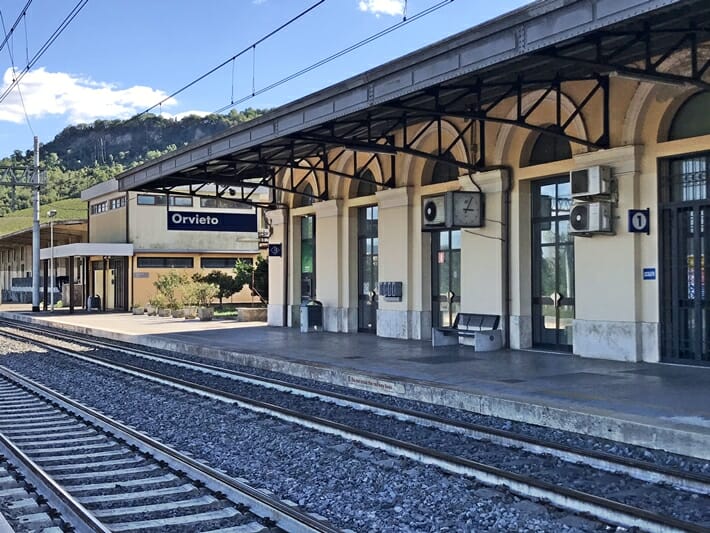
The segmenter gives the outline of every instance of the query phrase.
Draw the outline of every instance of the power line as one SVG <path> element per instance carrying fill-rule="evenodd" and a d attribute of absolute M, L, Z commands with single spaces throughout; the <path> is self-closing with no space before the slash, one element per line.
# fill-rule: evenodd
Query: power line
<path fill-rule="evenodd" d="M 27 10 L 31 4 L 33 0 L 28 0 L 26 4 L 21 11 L 12 27 L 10 28 L 10 32 L 5 34 L 5 38 L 0 45 L 0 52 L 2 49 L 8 41 L 11 36 L 21 20 L 25 17 Z"/>
<path fill-rule="evenodd" d="M 327 0 L 319 0 L 289 20 L 234 55 L 193 80 L 184 86 L 132 118 L 137 118 L 153 110 L 174 97 L 188 89 L 244 54 L 253 49 L 255 57 L 256 46 L 262 43 L 271 37 L 307 14 Z"/>
<path fill-rule="evenodd" d="M 271 84 L 256 91 L 253 90 L 251 94 L 230 103 L 215 111 L 215 113 L 222 113 L 229 109 L 288 82 L 305 74 L 342 56 L 382 37 L 441 8 L 446 5 L 451 3 L 455 0 L 441 0 L 440 2 L 401 21 L 348 47 L 341 50 Z"/>
<path fill-rule="evenodd" d="M 78 14 L 85 7 L 89 0 L 80 0 L 72 10 L 65 18 L 40 48 L 20 73 L 0 96 L 0 103 L 2 103 L 7 96 L 15 87 L 24 76 L 65 30 Z"/>
<path fill-rule="evenodd" d="M 17 87 L 25 119 L 31 133 L 36 136 L 29 118 L 22 93 L 20 89 L 20 85 L 18 83 Z M 12 51 L 12 48 L 9 44 L 7 48 L 12 67 L 13 79 L 14 80 L 16 76 L 16 70 L 14 58 Z M 7 42 L 8 38 L 3 15 L 0 9 L 0 22 L 2 22 L 2 26 L 5 37 L 5 42 Z M 26 21 L 25 24 L 25 41 L 26 49 L 27 51 L 28 41 L 26 27 Z"/>

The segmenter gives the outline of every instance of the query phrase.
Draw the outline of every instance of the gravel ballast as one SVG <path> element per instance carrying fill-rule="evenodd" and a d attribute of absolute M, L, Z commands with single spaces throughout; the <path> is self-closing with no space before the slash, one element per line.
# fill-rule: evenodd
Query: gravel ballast
<path fill-rule="evenodd" d="M 0 363 L 88 404 L 212 465 L 300 505 L 306 509 L 324 516 L 340 527 L 361 531 L 603 531 L 616 528 L 538 502 L 517 497 L 505 489 L 488 487 L 475 481 L 343 440 L 208 399 L 178 392 L 156 384 L 151 384 L 58 355 L 41 355 L 23 343 L 2 339 Z"/>

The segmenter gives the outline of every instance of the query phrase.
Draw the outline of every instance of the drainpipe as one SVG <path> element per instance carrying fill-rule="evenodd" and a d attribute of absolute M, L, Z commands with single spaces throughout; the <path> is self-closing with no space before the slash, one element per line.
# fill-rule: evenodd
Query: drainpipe
<path fill-rule="evenodd" d="M 288 245 L 290 236 L 290 213 L 288 205 L 284 205 L 283 208 L 285 210 L 284 219 L 284 237 L 282 245 L 282 261 L 283 265 L 284 295 L 283 324 L 283 327 L 288 327 L 288 318 L 289 296 L 288 292 L 289 288 L 289 278 L 288 274 L 289 270 L 288 261 L 288 253 L 289 249 Z"/>

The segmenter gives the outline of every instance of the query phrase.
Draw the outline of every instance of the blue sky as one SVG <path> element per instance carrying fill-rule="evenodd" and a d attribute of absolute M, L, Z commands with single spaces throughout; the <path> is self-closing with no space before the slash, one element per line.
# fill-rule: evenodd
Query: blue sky
<path fill-rule="evenodd" d="M 0 102 L 0 157 L 11 154 L 14 149 L 31 150 L 33 134 L 47 143 L 67 125 L 102 119 L 127 118 L 148 108 L 258 40 L 313 4 L 316 0 L 91 0 L 24 77 L 18 86 Z M 212 112 L 261 89 L 401 21 L 405 4 L 408 18 L 442 3 L 440 8 L 359 49 L 272 90 L 240 103 L 236 109 L 277 107 L 526 4 L 523 0 L 500 0 L 493 2 L 466 0 L 325 0 L 315 9 L 264 42 L 235 61 L 154 110 L 173 117 L 190 112 Z M 0 53 L 0 96 L 13 80 L 11 50 L 17 72 L 22 71 L 79 0 L 32 0 L 27 12 Z M 28 0 L 3 0 L 0 9 L 8 32 Z M 20 93 L 29 119 L 25 118 Z"/>

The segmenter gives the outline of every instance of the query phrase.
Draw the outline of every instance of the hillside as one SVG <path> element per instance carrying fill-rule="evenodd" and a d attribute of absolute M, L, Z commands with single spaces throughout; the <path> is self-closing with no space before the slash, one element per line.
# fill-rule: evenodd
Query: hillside
<path fill-rule="evenodd" d="M 51 141 L 40 146 L 40 167 L 47 172 L 47 185 L 41 190 L 41 204 L 45 204 L 68 198 L 78 198 L 82 190 L 113 177 L 125 170 L 191 143 L 220 132 L 234 125 L 245 122 L 263 114 L 266 110 L 248 108 L 240 112 L 233 111 L 226 115 L 188 116 L 177 121 L 150 114 L 126 120 L 98 120 L 91 124 L 83 124 L 67 127 Z M 0 215 L 29 207 L 31 192 L 28 187 L 17 187 L 14 194 L 10 187 L 0 186 Z M 13 154 L 0 160 L 0 165 L 32 166 L 33 152 L 16 150 Z"/>
<path fill-rule="evenodd" d="M 72 198 L 59 201 L 48 205 L 42 204 L 40 211 L 40 222 L 43 224 L 49 221 L 45 214 L 52 209 L 58 211 L 54 221 L 59 222 L 63 221 L 85 219 L 87 215 L 87 207 L 85 202 L 77 198 Z M 33 215 L 32 208 L 31 207 L 13 212 L 0 217 L 0 236 L 7 235 L 19 231 L 31 229 L 33 222 Z"/>

